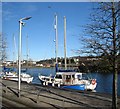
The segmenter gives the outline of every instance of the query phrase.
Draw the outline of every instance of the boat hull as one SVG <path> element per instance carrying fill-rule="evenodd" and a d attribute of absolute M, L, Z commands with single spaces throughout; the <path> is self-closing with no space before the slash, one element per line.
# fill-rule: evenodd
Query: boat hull
<path fill-rule="evenodd" d="M 52 83 L 50 82 L 48 82 L 40 80 L 41 84 L 43 85 L 52 86 Z"/>
<path fill-rule="evenodd" d="M 22 81 L 20 82 L 27 82 L 28 83 L 32 82 L 33 79 L 34 78 L 27 74 L 21 74 L 20 80 Z M 4 75 L 2 78 L 6 80 L 18 81 L 18 75 L 14 74 L 15 73 L 10 73 L 10 75 Z"/>
<path fill-rule="evenodd" d="M 23 77 L 20 78 L 22 82 L 24 82 L 31 83 L 33 79 L 33 77 L 28 77 L 24 78 L 26 77 L 22 78 Z"/>
<path fill-rule="evenodd" d="M 53 82 L 53 77 L 47 76 L 39 76 L 39 79 L 42 85 L 50 85 L 51 86 Z"/>
<path fill-rule="evenodd" d="M 29 78 L 21 78 L 23 77 L 20 78 L 22 83 L 23 82 L 31 83 L 33 79 L 33 77 Z M 18 81 L 18 77 L 3 77 L 3 79 L 8 80 L 14 81 Z"/>
<path fill-rule="evenodd" d="M 58 82 L 58 78 L 56 81 L 56 79 L 52 81 L 50 81 L 51 79 L 51 77 L 45 76 L 39 76 L 39 78 L 41 82 L 42 85 L 56 86 L 57 87 L 67 89 L 80 90 L 84 91 L 85 90 L 90 90 L 91 91 L 95 89 L 97 84 L 96 81 L 93 85 L 89 80 L 79 80 L 77 84 L 73 83 L 69 83 L 69 85 L 67 82 L 61 81 L 59 80 Z M 70 80 L 69 82 L 71 82 Z M 74 82 L 73 80 L 72 82 Z"/>
<path fill-rule="evenodd" d="M 85 90 L 85 85 L 83 84 L 79 84 L 81 85 L 71 85 L 61 86 L 61 88 L 69 89 L 78 90 Z"/>
<path fill-rule="evenodd" d="M 14 81 L 18 81 L 18 77 L 3 77 L 3 79 L 8 80 Z"/>

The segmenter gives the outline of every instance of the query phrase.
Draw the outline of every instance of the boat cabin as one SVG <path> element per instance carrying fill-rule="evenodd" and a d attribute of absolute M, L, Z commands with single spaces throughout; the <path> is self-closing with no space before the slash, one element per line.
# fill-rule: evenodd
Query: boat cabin
<path fill-rule="evenodd" d="M 54 78 L 55 82 L 55 83 L 59 83 L 62 84 L 63 82 L 62 78 L 64 78 L 62 76 L 63 72 L 57 72 Z"/>
<path fill-rule="evenodd" d="M 68 85 L 77 84 L 80 79 L 81 81 L 82 77 L 82 73 L 70 72 L 68 73 L 64 73 L 63 76 L 63 81 L 64 85 Z"/>
<path fill-rule="evenodd" d="M 62 84 L 67 85 L 77 84 L 80 79 L 81 81 L 82 77 L 82 73 L 70 72 L 57 72 L 55 78 L 56 83 L 57 82 L 61 82 Z"/>

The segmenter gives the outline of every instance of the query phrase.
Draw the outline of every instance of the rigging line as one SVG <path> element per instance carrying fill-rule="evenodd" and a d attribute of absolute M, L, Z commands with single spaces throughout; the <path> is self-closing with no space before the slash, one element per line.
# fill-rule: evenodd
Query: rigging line
<path fill-rule="evenodd" d="M 87 77 L 90 79 L 92 79 L 92 74 L 90 73 L 88 73 Z M 89 76 L 88 77 L 88 75 L 89 75 Z"/>
<path fill-rule="evenodd" d="M 14 51 L 14 55 L 15 57 L 13 58 L 16 58 L 17 61 L 17 53 L 16 55 L 17 51 L 16 42 L 15 35 L 13 35 L 13 41 Z"/>
<path fill-rule="evenodd" d="M 54 41 L 53 37 L 50 36 L 52 36 L 52 32 L 54 27 L 55 22 L 55 18 L 54 17 L 51 27 L 52 27 L 49 34 L 48 41 L 48 45 L 50 48 L 53 44 L 53 41 L 51 41 L 52 38 Z M 51 50 L 52 49 L 48 50 L 51 52 L 52 50 L 53 55 L 54 53 L 54 48 Z M 54 36 L 54 35 L 53 34 L 53 36 Z"/>
<path fill-rule="evenodd" d="M 95 78 L 97 78 L 98 74 L 97 76 L 98 73 L 99 72 L 95 73 Z"/>
<path fill-rule="evenodd" d="M 14 33 L 13 35 L 13 50 L 12 48 L 13 52 L 13 63 L 12 64 L 14 70 L 15 64 L 14 65 L 15 60 L 15 52 L 14 39 Z"/>
<path fill-rule="evenodd" d="M 50 31 L 49 38 L 49 42 L 53 43 L 51 41 L 51 37 L 50 37 L 54 26 L 55 20 L 55 18 L 54 18 L 52 23 L 52 27 Z"/>
<path fill-rule="evenodd" d="M 92 73 L 90 72 L 91 79 L 93 79 Z"/>

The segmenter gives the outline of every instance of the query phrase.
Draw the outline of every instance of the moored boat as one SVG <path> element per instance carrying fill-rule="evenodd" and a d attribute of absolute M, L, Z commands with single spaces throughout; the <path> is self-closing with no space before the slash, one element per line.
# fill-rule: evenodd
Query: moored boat
<path fill-rule="evenodd" d="M 73 89 L 78 90 L 94 90 L 96 88 L 97 84 L 96 79 L 87 79 L 83 77 L 83 73 L 77 72 L 73 70 L 67 70 L 66 59 L 66 53 L 64 53 L 65 55 L 65 70 L 62 70 L 58 69 L 57 54 L 57 49 L 56 51 L 56 73 L 54 77 L 54 78 L 50 76 L 46 76 L 40 75 L 39 78 L 42 84 L 44 85 L 48 85 L 57 86 L 61 88 Z M 56 50 L 57 48 L 57 15 L 56 18 L 56 22 L 55 26 L 56 34 Z M 64 45 L 64 52 L 66 52 L 66 31 L 65 29 Z M 64 16 L 64 20 L 66 24 L 66 19 Z M 66 29 L 66 25 L 65 23 L 65 27 Z"/>
<path fill-rule="evenodd" d="M 97 84 L 96 80 L 94 79 L 88 79 L 83 76 L 87 75 L 79 72 L 65 72 L 59 73 L 61 72 L 57 73 L 56 74 L 56 75 L 54 79 L 54 81 L 58 83 L 59 82 L 60 83 L 60 87 L 63 88 L 73 89 L 78 90 L 94 90 L 96 88 Z M 61 73 L 61 77 L 60 75 Z"/>
<path fill-rule="evenodd" d="M 4 67 L 4 71 L 3 69 L 4 74 L 2 78 L 7 80 L 18 81 L 18 76 L 17 72 L 10 68 L 8 68 Z M 21 82 L 25 82 L 29 83 L 32 82 L 33 78 L 32 76 L 26 73 L 22 73 L 21 72 L 20 77 Z"/>
<path fill-rule="evenodd" d="M 21 77 L 20 78 L 22 82 L 24 82 L 31 83 L 33 79 L 34 78 L 30 75 L 25 73 L 21 73 Z"/>
<path fill-rule="evenodd" d="M 12 72 L 8 71 L 10 72 L 5 72 L 3 77 L 2 78 L 6 80 L 9 80 L 18 81 L 18 76 L 16 72 Z"/>
<path fill-rule="evenodd" d="M 38 76 L 41 82 L 41 84 L 46 85 L 52 85 L 53 81 L 54 81 L 54 77 L 50 75 L 51 76 L 46 76 L 40 75 Z"/>
<path fill-rule="evenodd" d="M 44 76 L 40 75 L 39 78 L 40 79 L 42 84 L 45 85 L 57 86 L 57 87 L 69 89 L 80 90 L 95 90 L 95 89 L 97 85 L 96 79 L 88 79 L 84 77 L 83 76 L 83 75 L 87 75 L 88 74 L 84 74 L 79 72 L 57 72 L 55 76 L 54 77 L 54 78 L 50 76 Z"/>

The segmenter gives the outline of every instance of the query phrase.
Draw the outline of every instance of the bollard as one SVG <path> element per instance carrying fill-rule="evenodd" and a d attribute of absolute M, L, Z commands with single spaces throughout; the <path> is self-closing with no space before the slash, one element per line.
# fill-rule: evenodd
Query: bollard
<path fill-rule="evenodd" d="M 46 80 L 46 85 L 48 85 L 48 82 Z"/>
<path fill-rule="evenodd" d="M 54 87 L 54 83 L 52 83 L 53 88 Z"/>
<path fill-rule="evenodd" d="M 39 91 L 38 91 L 36 99 L 36 103 L 38 103 L 39 99 Z"/>
<path fill-rule="evenodd" d="M 5 86 L 5 92 L 7 95 L 7 86 Z"/>
<path fill-rule="evenodd" d="M 45 81 L 44 83 L 43 81 L 43 85 L 46 85 Z"/>
<path fill-rule="evenodd" d="M 60 84 L 58 82 L 58 87 L 60 87 Z"/>
<path fill-rule="evenodd" d="M 64 107 L 65 103 L 64 98 L 62 101 L 62 107 Z"/>

